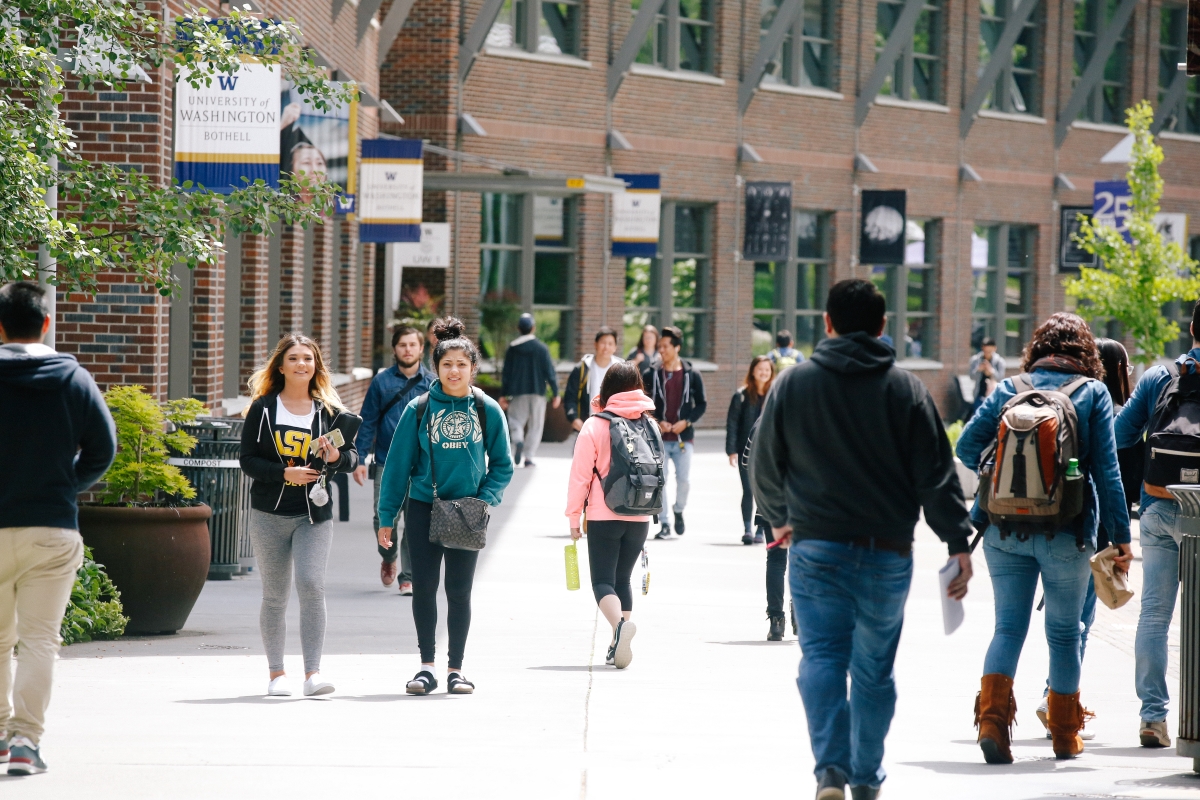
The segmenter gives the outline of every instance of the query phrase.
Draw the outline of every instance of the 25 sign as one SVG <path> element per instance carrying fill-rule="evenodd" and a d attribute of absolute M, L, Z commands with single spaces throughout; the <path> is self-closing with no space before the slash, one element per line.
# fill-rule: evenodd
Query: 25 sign
<path fill-rule="evenodd" d="M 1093 221 L 1094 225 L 1111 227 L 1123 235 L 1126 241 L 1132 243 L 1132 237 L 1130 229 L 1132 197 L 1128 183 L 1124 181 L 1099 181 L 1094 184 L 1093 205 Z"/>

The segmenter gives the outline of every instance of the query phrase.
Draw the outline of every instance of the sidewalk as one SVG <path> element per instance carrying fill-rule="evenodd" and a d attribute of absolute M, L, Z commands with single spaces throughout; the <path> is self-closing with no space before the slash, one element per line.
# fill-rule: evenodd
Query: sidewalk
<path fill-rule="evenodd" d="M 408 599 L 380 586 L 370 528 L 369 491 L 352 485 L 354 522 L 338 525 L 328 581 L 330 621 L 323 671 L 339 688 L 331 700 L 263 699 L 267 670 L 257 632 L 259 586 L 256 578 L 208 583 L 187 628 L 175 637 L 77 645 L 63 651 L 44 745 L 50 773 L 21 780 L 0 778 L 0 794 L 6 798 L 174 798 L 349 797 L 364 792 L 420 798 L 810 798 L 814 787 L 804 716 L 794 682 L 799 653 L 790 631 L 784 643 L 766 643 L 763 548 L 740 545 L 739 482 L 715 437 L 704 435 L 695 458 L 687 535 L 672 542 L 650 542 L 651 594 L 635 597 L 635 661 L 623 673 L 602 665 L 609 634 L 586 586 L 586 555 L 581 552 L 582 591 L 565 591 L 562 548 L 568 541 L 562 509 L 569 445 L 545 445 L 535 469 L 519 470 L 494 523 L 477 578 L 465 670 L 478 687 L 475 696 L 407 697 L 403 685 L 419 666 Z M 1200 780 L 1174 751 L 1146 751 L 1137 746 L 1138 711 L 1127 617 L 1102 608 L 1084 666 L 1083 701 L 1097 713 L 1097 737 L 1077 761 L 1056 762 L 1034 714 L 1048 666 L 1040 614 L 1034 621 L 1015 686 L 1019 704 L 1015 766 L 985 766 L 973 739 L 972 706 L 992 622 L 990 587 L 982 557 L 977 554 L 965 625 L 951 637 L 943 636 L 935 578 L 946 551 L 924 528 L 918 534 L 915 577 L 897 664 L 900 699 L 887 746 L 885 797 L 1031 800 L 1055 797 L 1200 798 Z M 288 668 L 300 674 L 295 608 L 289 624 Z"/>

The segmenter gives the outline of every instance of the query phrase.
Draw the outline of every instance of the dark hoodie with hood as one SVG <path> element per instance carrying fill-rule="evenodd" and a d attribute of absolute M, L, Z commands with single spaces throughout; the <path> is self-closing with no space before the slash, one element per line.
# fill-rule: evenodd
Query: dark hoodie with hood
<path fill-rule="evenodd" d="M 919 378 L 895 366 L 895 350 L 877 338 L 862 332 L 821 340 L 810 359 L 779 374 L 767 398 L 753 445 L 752 482 L 760 513 L 774 527 L 793 526 L 793 540 L 816 539 L 838 541 L 868 538 L 887 539 L 897 544 L 911 543 L 921 508 L 930 527 L 947 544 L 951 554 L 967 552 L 971 528 L 951 449 L 933 399 Z"/>
<path fill-rule="evenodd" d="M 0 418 L 6 420 L 5 439 L 10 452 L 22 454 L 20 465 L 9 465 L 0 481 L 0 527 L 48 527 L 78 530 L 77 495 L 96 483 L 112 463 L 116 448 L 115 427 L 103 397 L 89 373 L 71 355 L 58 353 L 43 345 L 8 344 L 0 347 Z"/>

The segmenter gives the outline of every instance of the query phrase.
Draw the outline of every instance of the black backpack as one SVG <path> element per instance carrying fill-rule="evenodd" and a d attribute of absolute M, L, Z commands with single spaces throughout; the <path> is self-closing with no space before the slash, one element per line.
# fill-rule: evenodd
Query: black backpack
<path fill-rule="evenodd" d="M 633 420 L 606 412 L 599 412 L 596 416 L 609 421 L 611 465 L 608 475 L 602 479 L 605 503 L 613 513 L 629 516 L 654 515 L 662 512 L 662 501 L 665 478 L 664 469 L 665 449 L 657 422 L 645 415 Z M 593 472 L 599 477 L 598 471 L 593 466 Z"/>
<path fill-rule="evenodd" d="M 1200 363 L 1190 358 L 1181 365 L 1173 364 L 1168 368 L 1172 379 L 1160 395 L 1148 428 L 1145 455 L 1144 488 L 1152 496 L 1165 499 L 1174 499 L 1165 487 L 1176 484 L 1200 484 Z"/>

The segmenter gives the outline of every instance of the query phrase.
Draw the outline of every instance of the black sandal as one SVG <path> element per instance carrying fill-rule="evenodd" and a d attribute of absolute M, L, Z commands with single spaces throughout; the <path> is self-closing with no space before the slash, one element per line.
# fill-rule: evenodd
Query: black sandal
<path fill-rule="evenodd" d="M 438 686 L 438 682 L 432 673 L 426 670 L 422 670 L 407 684 L 406 691 L 408 694 L 419 695 L 426 695 L 435 690 Z"/>
<path fill-rule="evenodd" d="M 475 688 L 474 684 L 463 677 L 461 673 L 453 672 L 448 675 L 447 681 L 448 693 L 455 694 L 472 694 Z"/>

